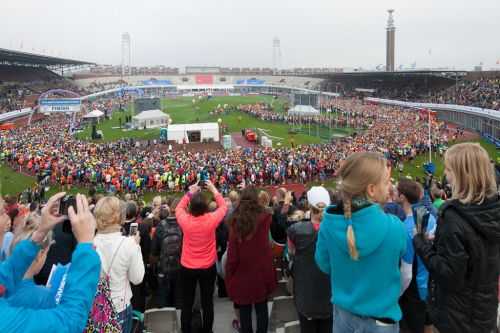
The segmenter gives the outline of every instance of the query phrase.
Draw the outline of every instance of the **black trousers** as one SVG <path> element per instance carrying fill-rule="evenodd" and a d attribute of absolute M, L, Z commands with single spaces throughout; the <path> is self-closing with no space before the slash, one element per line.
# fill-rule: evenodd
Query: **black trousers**
<path fill-rule="evenodd" d="M 310 320 L 300 313 L 298 313 L 300 325 L 301 333 L 332 333 L 333 327 L 333 317 L 326 318 L 322 319 L 312 319 Z"/>
<path fill-rule="evenodd" d="M 255 308 L 257 323 L 257 329 L 256 333 L 267 333 L 268 327 L 268 306 L 267 301 L 263 301 L 265 302 L 255 304 L 245 305 L 238 305 L 240 315 L 241 333 L 253 333 L 252 322 L 252 309 Z"/>
<path fill-rule="evenodd" d="M 216 267 L 214 264 L 212 267 L 205 269 L 189 269 L 182 266 L 180 274 L 182 290 L 181 324 L 182 332 L 185 333 L 191 333 L 192 311 L 195 297 L 196 287 L 198 283 L 200 287 L 201 303 L 203 318 L 203 326 L 202 328 L 204 333 L 212 333 L 214 318 L 214 311 L 213 296 L 215 288 L 216 271 Z"/>

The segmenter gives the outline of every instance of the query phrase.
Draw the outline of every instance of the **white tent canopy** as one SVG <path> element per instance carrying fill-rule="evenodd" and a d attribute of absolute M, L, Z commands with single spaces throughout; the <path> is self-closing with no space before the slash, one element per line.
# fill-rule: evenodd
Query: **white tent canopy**
<path fill-rule="evenodd" d="M 288 115 L 293 116 L 313 116 L 320 115 L 320 111 L 311 106 L 307 105 L 297 105 L 288 110 Z"/>
<path fill-rule="evenodd" d="M 199 141 L 202 142 L 206 140 L 211 140 L 215 142 L 219 142 L 219 127 L 218 123 L 196 123 L 192 124 L 181 124 L 169 125 L 167 135 L 168 140 L 176 141 L 177 143 L 181 143 L 186 142 L 186 143 Z"/>
<path fill-rule="evenodd" d="M 96 109 L 88 113 L 84 116 L 82 117 L 87 119 L 94 118 L 99 118 L 105 115 L 104 114 L 102 111 Z"/>
<path fill-rule="evenodd" d="M 170 117 L 166 114 L 160 110 L 156 109 L 154 110 L 150 110 L 144 111 L 133 117 L 132 118 L 132 122 L 135 127 L 140 128 L 151 128 L 164 127 L 168 126 Z"/>

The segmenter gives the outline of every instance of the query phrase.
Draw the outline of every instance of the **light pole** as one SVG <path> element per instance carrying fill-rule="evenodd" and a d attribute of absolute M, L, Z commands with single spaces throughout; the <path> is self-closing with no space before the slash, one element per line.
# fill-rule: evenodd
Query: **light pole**
<path fill-rule="evenodd" d="M 220 118 L 218 118 L 217 123 L 218 121 L 219 129 L 219 143 L 222 139 L 222 119 Z"/>

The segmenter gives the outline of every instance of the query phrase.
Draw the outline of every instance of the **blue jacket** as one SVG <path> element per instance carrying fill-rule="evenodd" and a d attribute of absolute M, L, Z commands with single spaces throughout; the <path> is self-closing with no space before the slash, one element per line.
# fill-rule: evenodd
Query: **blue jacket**
<path fill-rule="evenodd" d="M 399 322 L 402 316 L 398 301 L 400 294 L 400 260 L 407 248 L 407 237 L 404 225 L 396 216 L 384 213 L 381 207 L 376 203 L 356 211 L 353 206 L 352 221 L 359 257 L 358 261 L 352 260 L 349 255 L 346 236 L 347 226 L 341 207 L 329 206 L 326 210 L 320 227 L 315 254 L 316 263 L 321 270 L 330 276 L 332 288 L 331 303 L 347 311 L 357 315 L 378 318 L 389 318 Z"/>
<path fill-rule="evenodd" d="M 403 261 L 412 265 L 417 265 L 416 270 L 416 276 L 412 276 L 415 280 L 419 296 L 422 301 L 426 301 L 428 297 L 428 284 L 429 274 L 420 257 L 416 257 L 416 262 L 414 262 L 415 256 L 415 251 L 413 245 L 413 241 L 415 225 L 414 215 L 408 215 L 404 221 L 407 232 L 412 241 L 408 243 L 407 251 L 403 257 Z M 425 231 L 427 238 L 434 238 L 437 225 L 436 219 L 429 210 L 427 226 Z M 412 211 L 419 206 L 426 206 L 422 203 L 412 205 Z"/>
<path fill-rule="evenodd" d="M 2 316 L 0 323 L 0 332 L 5 333 L 15 332 L 32 333 L 38 332 L 43 333 L 53 332 L 64 333 L 69 332 L 81 333 L 84 329 L 96 290 L 100 272 L 100 260 L 91 243 L 78 244 L 72 256 L 72 264 L 69 270 L 64 291 L 59 305 L 51 309 L 32 309 L 37 304 L 29 304 L 29 300 L 25 300 L 25 307 L 17 307 L 10 305 L 6 298 L 15 294 L 21 284 L 24 274 L 40 250 L 39 246 L 28 239 L 19 243 L 10 257 L 0 264 L 0 283 L 6 290 L 5 294 L 0 297 L 0 312 Z"/>
<path fill-rule="evenodd" d="M 34 309 L 50 309 L 56 306 L 55 296 L 49 288 L 42 286 L 36 285 L 32 279 L 26 279 L 21 281 L 16 289 L 14 294 L 7 298 L 7 302 L 12 306 L 17 307 L 24 307 Z"/>

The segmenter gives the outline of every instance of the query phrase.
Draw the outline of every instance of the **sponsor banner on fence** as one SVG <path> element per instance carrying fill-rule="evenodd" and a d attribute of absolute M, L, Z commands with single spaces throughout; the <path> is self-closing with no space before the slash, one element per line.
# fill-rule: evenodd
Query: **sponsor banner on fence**
<path fill-rule="evenodd" d="M 45 99 L 40 101 L 40 110 L 42 113 L 61 112 L 79 112 L 81 107 L 81 99 Z"/>

